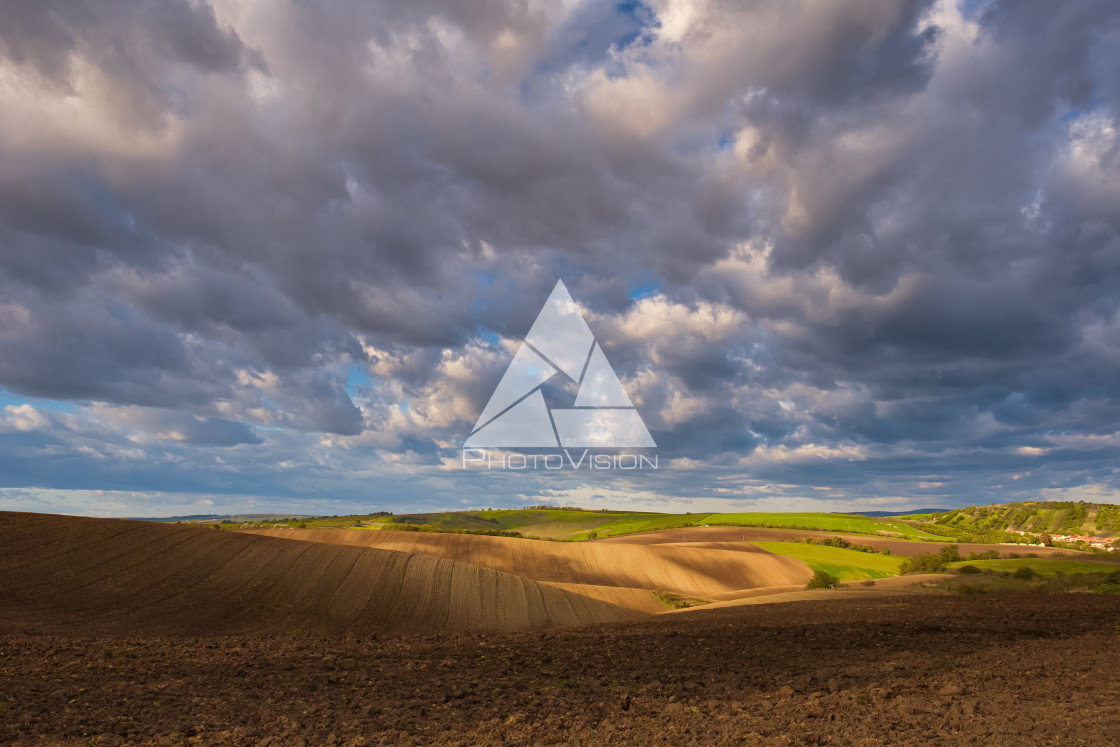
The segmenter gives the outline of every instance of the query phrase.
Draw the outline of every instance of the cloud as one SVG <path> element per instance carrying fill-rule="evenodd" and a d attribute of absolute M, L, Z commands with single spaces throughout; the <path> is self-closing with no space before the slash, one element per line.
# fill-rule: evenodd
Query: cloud
<path fill-rule="evenodd" d="M 5 4 L 0 40 L 0 385 L 9 395 L 0 414 L 0 475 L 9 490 L 77 491 L 18 500 L 96 502 L 91 491 L 149 495 L 239 496 L 238 501 L 390 500 L 403 505 L 490 505 L 496 496 L 642 496 L 649 501 L 785 500 L 790 505 L 935 498 L 948 504 L 1120 486 L 1108 465 L 1117 437 L 1116 365 L 1120 365 L 1120 83 L 1120 24 L 1111 2 L 806 2 L 486 3 L 109 2 Z M 460 444 L 558 277 L 568 284 L 672 468 L 653 476 L 534 478 L 447 474 Z"/>
<path fill-rule="evenodd" d="M 4 427 L 17 431 L 31 431 L 46 427 L 48 423 L 47 419 L 37 410 L 29 404 L 9 405 L 3 408 L 3 418 L 0 422 Z"/>

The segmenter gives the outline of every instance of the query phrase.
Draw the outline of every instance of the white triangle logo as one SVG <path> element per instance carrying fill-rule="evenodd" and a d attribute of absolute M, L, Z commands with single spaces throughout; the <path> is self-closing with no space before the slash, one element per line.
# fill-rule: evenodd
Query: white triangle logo
<path fill-rule="evenodd" d="M 562 281 L 558 282 L 477 421 L 471 435 L 464 444 L 465 448 L 613 447 L 656 447 L 652 437 Z M 541 391 L 543 385 L 558 374 L 579 383 L 573 408 L 548 408 Z"/>

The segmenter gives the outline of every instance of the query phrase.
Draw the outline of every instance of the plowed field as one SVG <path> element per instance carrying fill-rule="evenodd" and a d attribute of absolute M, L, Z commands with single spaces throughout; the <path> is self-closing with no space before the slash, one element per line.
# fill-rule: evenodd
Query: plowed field
<path fill-rule="evenodd" d="M 711 744 L 976 745 L 1115 745 L 1120 731 L 1120 676 L 1114 655 L 1120 644 L 1120 599 L 1087 595 L 1059 597 L 891 597 L 762 605 L 644 617 L 641 621 L 534 633 L 366 636 L 281 635 L 189 636 L 106 636 L 0 633 L 0 744 L 49 744 L 364 745 L 707 745 Z"/>
<path fill-rule="evenodd" d="M 0 512 L 0 600 L 0 626 L 53 630 L 121 630 L 207 632 L 318 630 L 333 632 L 475 630 L 503 631 L 632 619 L 640 613 L 508 573 L 439 557 L 387 550 L 291 541 L 194 527 L 142 522 Z"/>
<path fill-rule="evenodd" d="M 762 588 L 804 586 L 813 574 L 803 562 L 768 553 L 748 543 L 728 544 L 719 546 L 590 542 L 570 543 L 475 535 L 339 529 L 273 529 L 251 531 L 255 534 L 316 543 L 355 546 L 427 554 L 514 574 L 532 580 L 554 584 L 596 587 L 593 595 L 617 605 L 648 609 L 648 590 L 666 591 L 710 600 L 733 599 Z M 647 595 L 637 597 L 632 594 L 633 589 L 647 590 Z"/>

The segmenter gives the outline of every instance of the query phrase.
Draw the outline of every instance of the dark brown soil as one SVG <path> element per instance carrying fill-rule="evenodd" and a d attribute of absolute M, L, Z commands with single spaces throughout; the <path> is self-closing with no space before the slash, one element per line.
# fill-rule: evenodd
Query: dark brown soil
<path fill-rule="evenodd" d="M 916 596 L 805 602 L 689 612 L 624 623 L 543 632 L 329 637 L 322 635 L 145 636 L 41 634 L 31 630 L 0 632 L 0 743 L 31 744 L 440 744 L 997 744 L 1115 744 L 1120 738 L 1120 598 L 1068 595 L 988 597 Z"/>

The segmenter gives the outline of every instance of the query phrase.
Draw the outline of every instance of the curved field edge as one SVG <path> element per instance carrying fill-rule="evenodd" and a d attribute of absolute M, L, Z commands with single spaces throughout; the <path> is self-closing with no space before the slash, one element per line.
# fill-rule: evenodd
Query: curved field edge
<path fill-rule="evenodd" d="M 765 552 L 747 543 L 706 547 L 691 545 L 633 545 L 622 543 L 558 543 L 481 535 L 397 532 L 366 532 L 342 529 L 294 530 L 273 529 L 245 531 L 310 542 L 376 547 L 411 553 L 424 553 L 516 574 L 539 582 L 667 593 L 704 599 L 732 598 L 760 588 L 807 583 L 812 572 L 800 561 Z M 630 597 L 620 591 L 611 603 L 631 607 Z M 637 609 L 646 609 L 647 600 Z"/>
<path fill-rule="evenodd" d="M 826 571 L 842 581 L 849 580 L 875 579 L 898 575 L 899 569 L 904 561 L 902 557 L 883 555 L 827 546 L 785 542 L 763 542 L 753 543 L 769 552 L 803 561 L 814 571 Z"/>
<path fill-rule="evenodd" d="M 40 630 L 89 629 L 212 633 L 216 632 L 319 630 L 329 632 L 402 631 L 514 631 L 634 619 L 642 613 L 511 574 L 443 558 L 382 549 L 319 544 L 192 527 L 133 521 L 0 512 L 0 598 L 5 599 L 0 626 Z"/>

